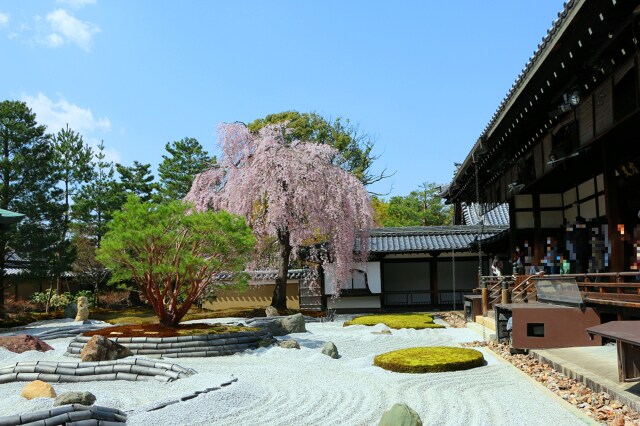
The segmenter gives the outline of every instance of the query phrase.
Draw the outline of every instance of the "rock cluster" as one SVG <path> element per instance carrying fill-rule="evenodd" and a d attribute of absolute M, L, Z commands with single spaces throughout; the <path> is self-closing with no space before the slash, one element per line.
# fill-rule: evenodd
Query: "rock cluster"
<path fill-rule="evenodd" d="M 464 328 L 466 323 L 465 318 L 460 315 L 454 312 L 443 312 L 439 314 L 442 319 L 448 323 L 451 327 L 456 328 Z"/>
<path fill-rule="evenodd" d="M 600 423 L 617 426 L 640 425 L 640 414 L 627 406 L 615 400 L 607 393 L 594 391 L 585 385 L 558 372 L 548 365 L 540 362 L 531 356 L 524 354 L 510 354 L 509 345 L 492 341 L 487 342 L 473 342 L 466 346 L 487 347 L 500 356 L 542 384 L 562 398 L 584 412 L 588 416 Z"/>

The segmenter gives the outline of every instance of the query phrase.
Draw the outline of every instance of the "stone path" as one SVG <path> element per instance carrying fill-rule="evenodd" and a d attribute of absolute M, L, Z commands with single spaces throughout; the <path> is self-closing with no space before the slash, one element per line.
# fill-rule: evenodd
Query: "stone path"
<path fill-rule="evenodd" d="M 169 382 L 192 375 L 196 371 L 174 364 L 166 363 L 137 358 L 126 358 L 121 360 L 75 363 L 69 362 L 33 361 L 24 361 L 0 368 L 0 384 L 21 381 L 27 381 L 40 380 L 48 382 L 84 382 L 105 380 L 154 381 Z"/>

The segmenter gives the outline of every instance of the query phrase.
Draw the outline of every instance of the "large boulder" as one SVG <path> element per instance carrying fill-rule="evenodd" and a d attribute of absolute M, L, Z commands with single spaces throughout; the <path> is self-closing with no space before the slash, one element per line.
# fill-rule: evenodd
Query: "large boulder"
<path fill-rule="evenodd" d="M 300 313 L 293 315 L 282 318 L 280 320 L 282 326 L 287 332 L 287 334 L 291 333 L 295 333 L 306 332 L 304 316 Z"/>
<path fill-rule="evenodd" d="M 65 308 L 64 313 L 65 318 L 75 318 L 77 314 L 77 303 L 73 302 L 68 304 Z"/>
<path fill-rule="evenodd" d="M 54 401 L 53 406 L 57 406 L 73 404 L 79 404 L 87 406 L 93 405 L 96 401 L 96 397 L 90 392 L 69 391 L 71 392 L 66 392 L 57 396 Z"/>
<path fill-rule="evenodd" d="M 0 336 L 0 346 L 5 348 L 12 352 L 19 353 L 31 350 L 36 350 L 42 352 L 54 349 L 52 347 L 37 337 L 25 334 L 18 334 L 20 335 L 8 336 Z"/>
<path fill-rule="evenodd" d="M 415 411 L 405 404 L 394 404 L 389 410 L 384 413 L 379 423 L 379 426 L 422 426 L 422 422 L 419 416 Z"/>
<path fill-rule="evenodd" d="M 42 397 L 47 398 L 56 398 L 56 393 L 52 386 L 48 383 L 40 380 L 36 380 L 28 383 L 25 385 L 21 393 L 21 396 L 29 400 Z"/>
<path fill-rule="evenodd" d="M 112 341 L 103 336 L 95 335 L 86 343 L 81 351 L 80 355 L 82 362 L 112 360 L 124 358 L 133 355 L 130 349 L 122 345 Z"/>
<path fill-rule="evenodd" d="M 270 305 L 271 306 L 267 306 L 267 307 L 265 310 L 266 317 L 275 317 L 279 316 L 279 314 L 278 310 L 274 307 Z"/>
<path fill-rule="evenodd" d="M 335 359 L 339 358 L 338 350 L 334 343 L 332 342 L 326 342 L 323 346 L 321 352 L 326 355 L 330 356 L 331 358 Z"/>

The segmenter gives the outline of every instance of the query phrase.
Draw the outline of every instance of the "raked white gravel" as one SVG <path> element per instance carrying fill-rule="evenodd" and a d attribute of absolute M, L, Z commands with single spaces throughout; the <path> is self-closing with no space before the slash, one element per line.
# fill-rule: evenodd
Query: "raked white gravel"
<path fill-rule="evenodd" d="M 373 366 L 374 355 L 402 348 L 424 346 L 453 346 L 480 339 L 476 333 L 467 329 L 393 330 L 391 335 L 371 333 L 387 328 L 383 325 L 343 327 L 341 322 L 307 324 L 308 332 L 293 334 L 280 339 L 296 338 L 302 349 L 285 349 L 274 346 L 225 357 L 172 359 L 166 360 L 196 370 L 198 374 L 169 383 L 119 381 L 79 383 L 53 383 L 54 388 L 58 394 L 68 391 L 90 391 L 97 397 L 96 405 L 118 408 L 128 413 L 128 425 L 269 425 L 377 425 L 383 413 L 395 403 L 406 403 L 418 413 L 424 425 L 534 425 L 555 426 L 584 424 L 583 418 L 575 416 L 566 403 L 546 392 L 513 367 L 497 359 L 490 351 L 481 349 L 487 362 L 485 366 L 460 372 L 421 374 L 394 373 Z M 28 401 L 19 396 L 25 382 L 0 384 L 0 416 L 26 413 L 52 407 L 53 399 L 38 398 Z M 62 355 L 71 339 L 66 338 L 47 341 L 56 349 L 45 353 L 34 351 L 16 354 L 0 348 L 0 367 L 23 360 L 77 361 Z M 154 411 L 146 411 L 158 405 L 226 382 L 235 377 L 237 381 L 218 390 Z M 337 360 L 321 354 L 321 347 L 327 341 L 335 342 L 341 356 Z"/>

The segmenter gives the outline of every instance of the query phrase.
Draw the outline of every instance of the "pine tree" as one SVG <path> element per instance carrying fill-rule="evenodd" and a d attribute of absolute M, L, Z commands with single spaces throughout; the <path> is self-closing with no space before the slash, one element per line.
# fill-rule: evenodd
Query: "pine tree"
<path fill-rule="evenodd" d="M 188 192 L 196 175 L 200 173 L 215 164 L 215 158 L 211 158 L 198 141 L 193 138 L 185 138 L 181 140 L 166 144 L 165 148 L 168 154 L 162 156 L 163 160 L 159 165 L 158 170 L 160 181 L 160 192 L 163 197 L 168 200 L 178 200 L 183 198 Z"/>

